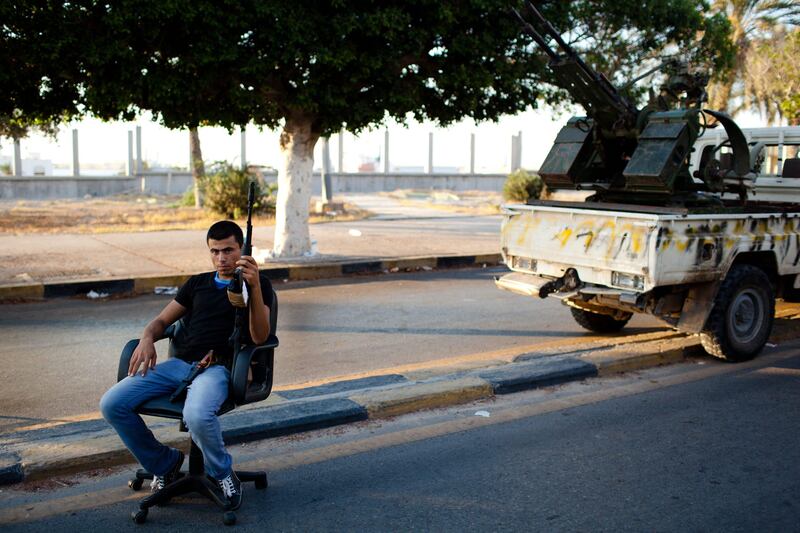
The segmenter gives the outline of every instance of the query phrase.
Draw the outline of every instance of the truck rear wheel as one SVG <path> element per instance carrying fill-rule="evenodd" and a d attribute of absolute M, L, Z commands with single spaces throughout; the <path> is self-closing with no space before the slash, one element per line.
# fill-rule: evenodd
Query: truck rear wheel
<path fill-rule="evenodd" d="M 625 326 L 632 316 L 632 313 L 626 313 L 624 319 L 616 319 L 609 315 L 596 313 L 573 307 L 569 307 L 573 317 L 578 324 L 584 328 L 593 332 L 602 333 L 611 333 L 620 331 Z"/>
<path fill-rule="evenodd" d="M 770 335 L 774 319 L 775 299 L 770 279 L 763 270 L 751 265 L 734 265 L 728 273 L 721 286 L 701 337 L 702 346 L 711 355 L 729 361 L 743 361 L 753 358 L 762 350 Z"/>

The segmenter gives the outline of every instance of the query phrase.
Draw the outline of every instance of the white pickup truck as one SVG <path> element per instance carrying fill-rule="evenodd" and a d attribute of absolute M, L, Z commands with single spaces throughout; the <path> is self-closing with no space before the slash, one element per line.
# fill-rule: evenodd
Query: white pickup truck
<path fill-rule="evenodd" d="M 771 333 L 776 298 L 792 298 L 800 291 L 800 127 L 750 130 L 743 130 L 751 146 L 761 145 L 762 169 L 747 205 L 711 210 L 582 202 L 540 201 L 503 206 L 502 254 L 511 272 L 495 280 L 499 288 L 528 296 L 561 298 L 581 326 L 596 332 L 619 331 L 635 312 L 654 315 L 680 331 L 700 334 L 704 348 L 712 355 L 734 361 L 749 359 L 759 353 Z M 692 164 L 696 166 L 705 145 L 719 145 L 723 132 L 710 132 L 696 141 Z"/>

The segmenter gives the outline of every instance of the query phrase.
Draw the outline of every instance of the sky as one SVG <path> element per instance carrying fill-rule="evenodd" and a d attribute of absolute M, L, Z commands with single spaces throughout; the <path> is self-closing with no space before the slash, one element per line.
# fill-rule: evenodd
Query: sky
<path fill-rule="evenodd" d="M 476 172 L 505 173 L 510 169 L 512 136 L 522 132 L 522 168 L 538 169 L 559 130 L 569 117 L 567 113 L 557 114 L 546 108 L 503 117 L 499 121 L 476 124 L 471 120 L 465 120 L 446 128 L 438 128 L 435 124 L 411 122 L 407 127 L 394 123 L 354 136 L 346 132 L 344 138 L 344 172 L 355 172 L 363 161 L 380 157 L 387 127 L 390 133 L 390 166 L 421 170 L 427 165 L 429 132 L 434 132 L 434 168 L 469 170 L 470 134 L 476 135 Z M 57 168 L 55 174 L 69 174 L 72 161 L 72 129 L 78 129 L 81 173 L 97 173 L 99 169 L 111 169 L 111 173 L 124 170 L 127 157 L 127 134 L 139 124 L 142 128 L 142 156 L 145 161 L 162 166 L 188 168 L 189 154 L 188 131 L 167 130 L 145 115 L 135 122 L 102 122 L 96 119 L 88 119 L 63 126 L 55 139 L 35 134 L 21 141 L 22 158 L 51 159 Z M 240 164 L 240 135 L 238 131 L 231 135 L 223 128 L 200 128 L 201 145 L 205 162 L 225 160 L 236 164 Z M 246 130 L 246 151 L 248 163 L 278 168 L 281 162 L 278 142 L 279 132 L 249 126 Z M 741 127 L 760 127 L 767 124 L 754 113 L 736 117 Z M 333 169 L 337 171 L 339 135 L 331 137 L 330 146 Z M 13 157 L 12 144 L 4 139 L 0 145 L 0 156 Z M 315 168 L 320 165 L 322 143 L 318 143 L 315 152 Z"/>

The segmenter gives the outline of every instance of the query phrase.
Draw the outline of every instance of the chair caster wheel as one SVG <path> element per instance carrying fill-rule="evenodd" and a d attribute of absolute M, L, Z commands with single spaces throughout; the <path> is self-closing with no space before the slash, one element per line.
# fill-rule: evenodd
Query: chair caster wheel
<path fill-rule="evenodd" d="M 137 524 L 143 524 L 146 520 L 148 514 L 148 510 L 140 508 L 132 512 L 131 515 L 132 520 Z"/>
<path fill-rule="evenodd" d="M 142 488 L 143 484 L 143 480 L 138 478 L 136 478 L 129 480 L 128 487 L 135 491 L 139 491 Z"/>
<path fill-rule="evenodd" d="M 232 511 L 228 511 L 224 513 L 223 518 L 223 523 L 228 526 L 234 525 L 236 523 L 237 517 L 236 519 L 236 514 Z"/>
<path fill-rule="evenodd" d="M 259 477 L 254 480 L 254 485 L 256 489 L 261 490 L 266 489 L 268 486 L 268 481 L 267 476 L 265 473 L 264 475 Z"/>

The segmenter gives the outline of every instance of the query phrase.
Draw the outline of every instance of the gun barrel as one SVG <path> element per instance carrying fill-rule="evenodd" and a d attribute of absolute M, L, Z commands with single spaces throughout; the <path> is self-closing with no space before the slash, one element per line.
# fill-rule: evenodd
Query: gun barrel
<path fill-rule="evenodd" d="M 248 209 L 245 240 L 243 250 L 243 255 L 251 255 L 252 251 L 252 213 L 255 197 L 255 182 L 251 181 L 249 185 L 248 198 Z"/>
<path fill-rule="evenodd" d="M 515 8 L 511 9 L 520 21 L 524 29 L 534 40 L 545 53 L 553 60 L 557 60 L 561 57 L 550 47 L 542 36 L 535 29 Z"/>
<path fill-rule="evenodd" d="M 618 122 L 618 117 L 625 117 L 624 122 L 634 123 L 638 110 L 624 98 L 607 78 L 587 65 L 569 44 L 565 42 L 559 33 L 531 2 L 527 0 L 526 7 L 533 16 L 537 25 L 558 44 L 563 53 L 559 54 L 549 46 L 539 31 L 515 9 L 512 9 L 523 25 L 523 29 L 532 36 L 534 40 L 550 58 L 549 64 L 561 86 L 572 93 L 573 98 L 586 108 L 588 114 L 608 127 Z"/>
<path fill-rule="evenodd" d="M 570 55 L 576 57 L 580 60 L 580 59 L 574 51 L 562 38 L 560 34 L 552 25 L 530 1 L 527 1 L 526 4 L 528 8 L 533 14 L 538 21 L 544 28 L 547 34 L 554 38 L 554 39 L 562 49 Z"/>

